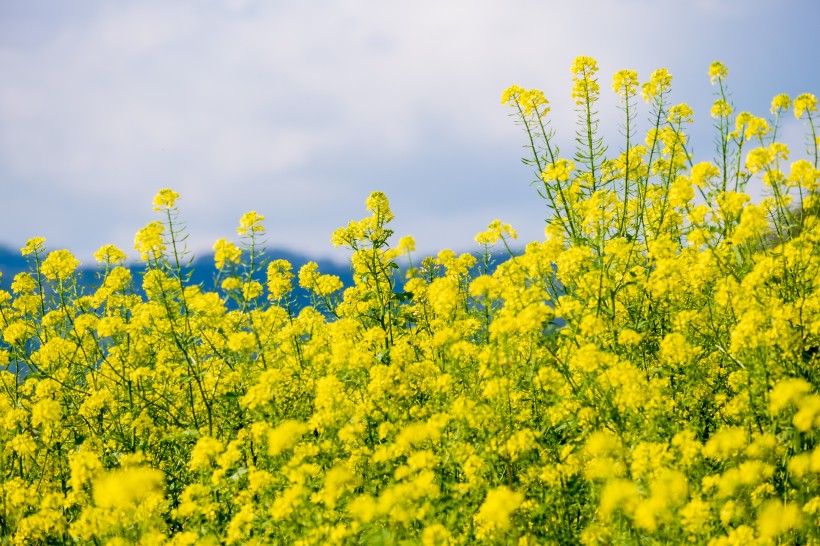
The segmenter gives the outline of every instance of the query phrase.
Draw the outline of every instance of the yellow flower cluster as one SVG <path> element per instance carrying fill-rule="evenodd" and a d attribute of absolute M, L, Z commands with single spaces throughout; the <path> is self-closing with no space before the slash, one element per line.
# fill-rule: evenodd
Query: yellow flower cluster
<path fill-rule="evenodd" d="M 560 157 L 546 127 L 547 101 L 541 92 L 511 86 L 502 97 L 529 136 L 536 186 L 552 212 L 543 239 L 514 250 L 515 228 L 496 219 L 476 237 L 479 255 L 444 250 L 397 274 L 416 243 L 408 237 L 391 246 L 393 213 L 386 195 L 376 191 L 364 202 L 369 215 L 333 232 L 332 242 L 351 251 L 352 286 L 308 263 L 296 272 L 286 260 L 265 261 L 261 248 L 264 216 L 253 211 L 240 218 L 238 245 L 221 238 L 214 246 L 218 274 L 213 287 L 190 284 L 184 268 L 175 191 L 161 190 L 153 203 L 164 220 L 148 224 L 134 239 L 147 269 L 136 284 L 118 248 L 106 245 L 94 256 L 102 266 L 96 284 L 84 291 L 76 280 L 78 261 L 65 249 L 48 253 L 43 238 L 31 239 L 21 250 L 31 267 L 0 288 L 0 541 L 11 544 L 354 544 L 819 544 L 820 536 L 820 284 L 818 167 L 816 150 L 788 165 L 789 149 L 774 140 L 780 113 L 791 107 L 815 134 L 812 95 L 774 98 L 774 121 L 737 113 L 725 101 L 716 107 L 719 153 L 715 162 L 692 160 L 685 129 L 694 118 L 690 106 L 666 104 L 672 76 L 660 69 L 642 86 L 633 71 L 619 71 L 613 80 L 629 136 L 639 85 L 649 105 L 652 123 L 642 144 L 628 140 L 612 159 L 596 135 L 598 89 L 595 59 L 580 57 L 572 68 L 580 125 L 574 162 Z M 717 62 L 708 73 L 724 89 L 729 72 Z M 748 184 L 758 184 L 766 198 L 752 204 Z M 492 252 L 502 242 L 507 257 Z"/>

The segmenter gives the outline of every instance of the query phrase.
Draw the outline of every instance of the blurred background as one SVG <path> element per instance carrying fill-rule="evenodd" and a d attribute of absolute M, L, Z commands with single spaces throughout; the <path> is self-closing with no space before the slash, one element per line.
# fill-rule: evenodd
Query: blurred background
<path fill-rule="evenodd" d="M 708 64 L 717 59 L 729 66 L 728 84 L 735 108 L 766 117 L 775 94 L 819 93 L 820 3 L 815 0 L 583 0 L 572 2 L 541 0 L 438 0 L 174 1 L 0 0 L 0 245 L 16 251 L 29 237 L 44 236 L 49 249 L 68 248 L 86 263 L 101 245 L 114 242 L 135 259 L 134 232 L 156 218 L 150 202 L 158 189 L 169 186 L 182 194 L 179 203 L 195 254 L 208 253 L 218 237 L 236 238 L 238 218 L 251 209 L 265 215 L 269 246 L 334 260 L 346 257 L 328 242 L 333 230 L 365 215 L 364 200 L 372 190 L 383 190 L 393 203 L 396 236 L 414 235 L 420 253 L 474 250 L 473 236 L 496 217 L 518 228 L 522 242 L 542 238 L 546 208 L 530 184 L 535 174 L 520 162 L 526 138 L 499 99 L 510 84 L 543 89 L 553 106 L 551 121 L 564 157 L 572 157 L 575 120 L 569 66 L 578 54 L 598 59 L 602 94 L 600 113 L 612 156 L 622 150 L 617 128 L 622 119 L 610 83 L 617 69 L 634 68 L 644 82 L 655 68 L 667 67 L 674 76 L 672 102 L 688 102 L 696 111 L 691 143 L 697 160 L 711 160 L 714 136 L 709 110 L 715 94 L 708 77 Z M 782 132 L 796 159 L 805 156 L 804 125 L 789 114 Z"/>

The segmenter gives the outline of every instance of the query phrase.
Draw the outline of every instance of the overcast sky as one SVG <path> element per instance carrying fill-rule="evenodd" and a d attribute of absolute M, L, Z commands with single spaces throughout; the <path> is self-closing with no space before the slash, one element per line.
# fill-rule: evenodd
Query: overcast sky
<path fill-rule="evenodd" d="M 542 88 L 553 105 L 552 124 L 569 158 L 574 129 L 569 66 L 578 54 L 598 58 L 603 95 L 601 115 L 606 133 L 616 135 L 620 118 L 610 87 L 612 73 L 623 68 L 636 69 L 644 82 L 655 68 L 667 67 L 674 75 L 672 100 L 695 107 L 694 150 L 704 160 L 712 157 L 710 62 L 721 59 L 729 68 L 729 85 L 736 108 L 766 116 L 774 94 L 819 93 L 820 2 L 813 0 L 525 0 L 171 1 L 0 0 L 0 245 L 19 247 L 31 236 L 46 236 L 49 249 L 68 248 L 85 260 L 101 245 L 114 242 L 134 257 L 133 233 L 156 217 L 150 201 L 159 188 L 172 187 L 182 195 L 179 203 L 193 250 L 204 253 L 220 237 L 234 238 L 239 216 L 252 209 L 267 216 L 268 244 L 328 257 L 342 256 L 328 241 L 333 230 L 365 215 L 364 200 L 374 189 L 386 192 L 397 216 L 396 235 L 413 234 L 421 252 L 473 249 L 472 237 L 496 217 L 517 227 L 524 241 L 542 238 L 546 208 L 530 185 L 533 175 L 520 161 L 525 138 L 499 101 L 502 91 L 511 84 Z M 803 157 L 801 127 L 791 116 L 784 135 L 799 145 L 793 158 Z"/>

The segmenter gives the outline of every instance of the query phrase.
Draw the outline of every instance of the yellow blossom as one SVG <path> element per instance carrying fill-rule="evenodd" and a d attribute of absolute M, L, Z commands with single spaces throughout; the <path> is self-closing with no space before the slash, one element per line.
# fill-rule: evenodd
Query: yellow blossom
<path fill-rule="evenodd" d="M 667 69 L 658 69 L 651 74 L 650 81 L 643 84 L 642 87 L 642 96 L 646 103 L 650 103 L 657 98 L 668 91 L 671 87 L 672 76 Z"/>
<path fill-rule="evenodd" d="M 779 111 L 788 110 L 791 106 L 791 100 L 788 94 L 778 94 L 772 99 L 770 112 L 774 115 L 778 114 Z"/>
<path fill-rule="evenodd" d="M 638 84 L 638 79 L 637 72 L 633 70 L 620 70 L 614 74 L 612 87 L 616 94 L 620 96 L 622 100 L 635 94 Z"/>
<path fill-rule="evenodd" d="M 92 488 L 94 501 L 97 506 L 106 508 L 131 509 L 136 508 L 138 503 L 152 496 L 162 496 L 164 485 L 164 476 L 159 470 L 142 467 L 134 467 L 130 468 L 111 471 L 94 480 Z"/>
<path fill-rule="evenodd" d="M 808 116 L 811 116 L 811 113 L 817 111 L 817 100 L 815 95 L 807 93 L 798 95 L 793 102 L 795 118 L 800 119 L 803 115 L 803 114 L 808 112 Z"/>
<path fill-rule="evenodd" d="M 176 200 L 181 196 L 174 191 L 168 188 L 164 188 L 159 191 L 154 198 L 153 203 L 155 211 L 174 208 Z"/>
<path fill-rule="evenodd" d="M 477 528 L 477 533 L 479 537 L 497 535 L 508 530 L 511 525 L 511 517 L 524 500 L 524 496 L 520 493 L 513 491 L 504 485 L 489 491 L 485 499 L 474 518 Z"/>
<path fill-rule="evenodd" d="M 77 267 L 81 264 L 68 250 L 58 250 L 50 253 L 42 263 L 42 272 L 48 279 L 55 280 L 65 281 L 72 277 Z"/>
<path fill-rule="evenodd" d="M 713 85 L 718 81 L 725 79 L 728 75 L 728 70 L 725 65 L 718 61 L 714 61 L 716 62 L 711 63 L 709 70 L 709 74 L 712 85 Z"/>
<path fill-rule="evenodd" d="M 264 227 L 262 223 L 265 219 L 264 215 L 259 214 L 254 210 L 244 214 L 240 219 L 239 226 L 236 231 L 240 235 L 254 235 L 258 233 L 264 233 Z"/>

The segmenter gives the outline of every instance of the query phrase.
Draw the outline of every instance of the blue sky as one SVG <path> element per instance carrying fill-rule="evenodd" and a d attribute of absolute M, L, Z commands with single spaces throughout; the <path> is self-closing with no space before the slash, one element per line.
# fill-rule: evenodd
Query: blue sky
<path fill-rule="evenodd" d="M 571 157 L 574 122 L 569 65 L 578 54 L 598 58 L 603 95 L 600 108 L 605 134 L 615 137 L 620 117 L 609 83 L 615 70 L 636 69 L 643 82 L 655 68 L 666 67 L 674 75 L 672 101 L 689 103 L 696 111 L 693 146 L 700 159 L 711 159 L 712 141 L 708 65 L 721 59 L 730 69 L 728 82 L 736 108 L 766 116 L 774 94 L 820 93 L 818 67 L 820 3 L 813 0 L 550 0 L 278 1 L 129 1 L 0 0 L 0 244 L 19 248 L 30 236 L 46 236 L 49 249 L 69 248 L 85 261 L 102 244 L 117 243 L 133 257 L 133 233 L 155 218 L 150 201 L 159 188 L 172 187 L 183 196 L 179 202 L 194 252 L 204 252 L 220 237 L 233 238 L 241 214 L 253 209 L 265 215 L 269 244 L 329 257 L 344 256 L 328 242 L 334 229 L 365 215 L 363 200 L 376 188 L 388 194 L 396 214 L 396 235 L 413 234 L 421 252 L 473 249 L 472 237 L 496 217 L 514 225 L 524 241 L 542 238 L 546 210 L 530 183 L 534 175 L 520 162 L 525 138 L 499 101 L 502 90 L 511 84 L 542 88 L 553 105 L 552 125 L 566 157 Z M 791 117 L 784 128 L 784 139 L 796 148 L 793 158 L 803 157 L 802 126 Z M 613 154 L 621 144 L 614 138 L 608 141 Z"/>

